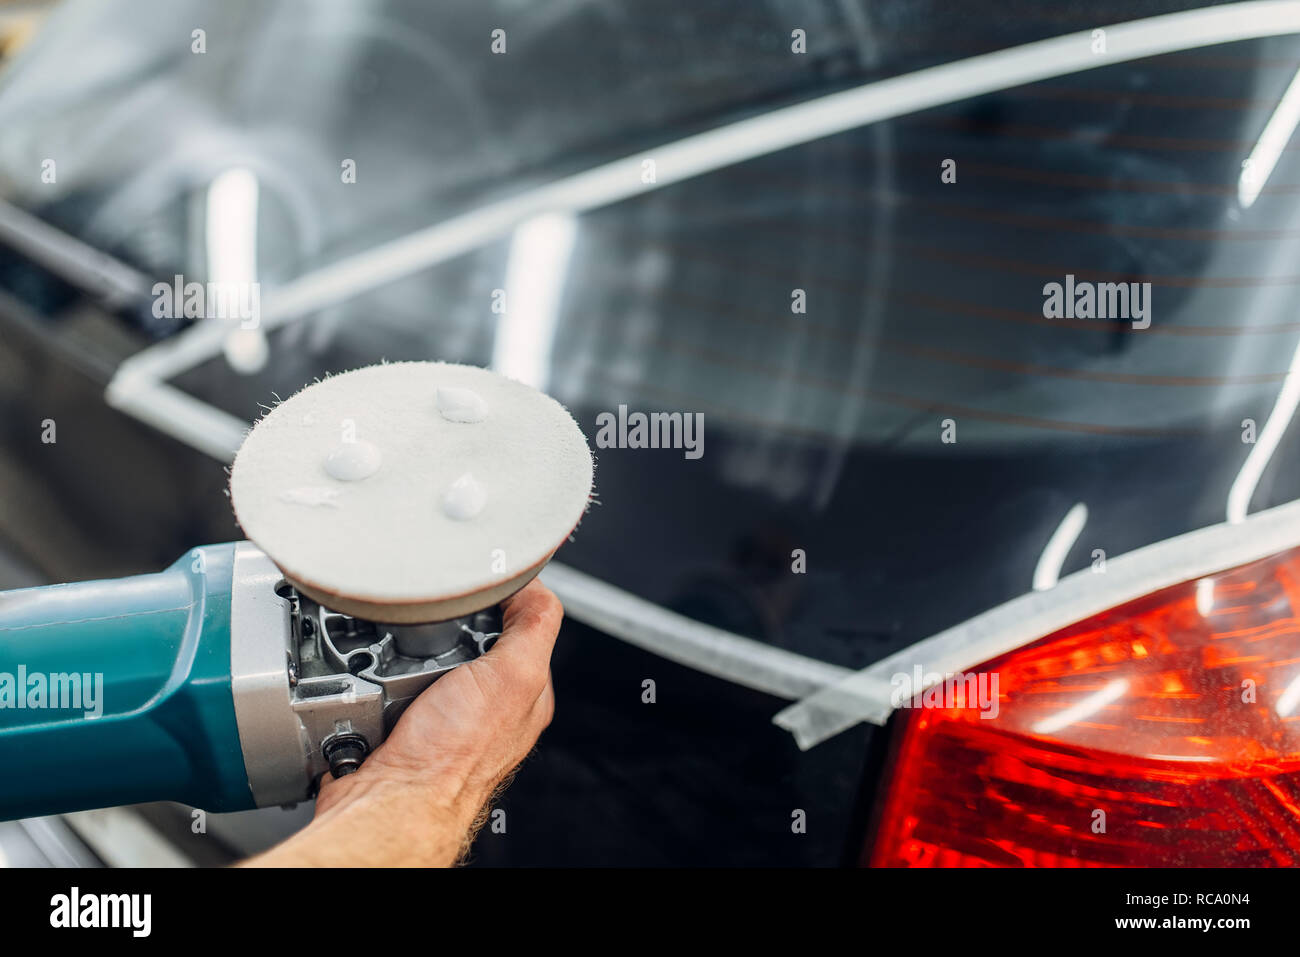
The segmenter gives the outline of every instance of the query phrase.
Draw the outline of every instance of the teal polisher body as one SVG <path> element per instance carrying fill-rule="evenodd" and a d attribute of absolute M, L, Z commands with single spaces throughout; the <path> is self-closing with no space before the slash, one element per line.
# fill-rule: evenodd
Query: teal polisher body
<path fill-rule="evenodd" d="M 15 817 L 166 798 L 226 811 L 252 807 L 254 800 L 245 769 L 231 687 L 231 599 L 235 544 L 198 548 L 162 572 L 125 579 L 49 586 L 0 593 L 0 752 L 9 771 L 0 790 L 0 817 Z"/>
<path fill-rule="evenodd" d="M 219 812 L 293 803 L 312 796 L 321 774 L 354 771 L 414 697 L 445 671 L 486 651 L 500 627 L 496 608 L 436 624 L 386 625 L 330 611 L 292 587 L 265 554 L 249 541 L 194 548 L 162 572 L 120 579 L 45 586 L 0 593 L 0 754 L 7 770 L 0 787 L 0 820 L 167 799 Z"/>

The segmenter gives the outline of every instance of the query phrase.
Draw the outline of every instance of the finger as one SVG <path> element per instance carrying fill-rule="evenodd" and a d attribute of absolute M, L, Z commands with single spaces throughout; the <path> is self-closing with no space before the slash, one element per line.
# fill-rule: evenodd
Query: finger
<path fill-rule="evenodd" d="M 563 608 L 558 598 L 540 579 L 535 578 L 522 589 L 502 602 L 503 620 L 503 640 L 515 632 L 528 630 L 539 626 L 550 633 L 551 643 L 563 616 Z"/>
<path fill-rule="evenodd" d="M 549 663 L 563 616 L 563 608 L 558 598 L 541 582 L 534 578 L 526 587 L 503 603 L 503 632 L 485 657 L 504 672 L 506 680 L 517 681 L 536 694 L 549 678 Z"/>

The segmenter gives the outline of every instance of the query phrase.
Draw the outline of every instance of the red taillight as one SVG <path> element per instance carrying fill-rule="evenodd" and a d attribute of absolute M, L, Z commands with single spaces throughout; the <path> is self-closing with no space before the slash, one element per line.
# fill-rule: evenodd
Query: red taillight
<path fill-rule="evenodd" d="M 1298 549 L 1218 575 L 1169 588 L 1065 629 L 976 669 L 998 677 L 998 716 L 987 719 L 975 706 L 902 710 L 891 773 L 869 862 L 877 866 L 1280 866 L 1300 864 L 1300 553 Z"/>

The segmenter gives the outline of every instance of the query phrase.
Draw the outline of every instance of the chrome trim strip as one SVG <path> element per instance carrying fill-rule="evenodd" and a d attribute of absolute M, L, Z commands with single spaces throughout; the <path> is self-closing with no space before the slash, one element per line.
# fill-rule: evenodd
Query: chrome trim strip
<path fill-rule="evenodd" d="M 1050 589 L 1025 594 L 889 656 L 839 682 L 815 692 L 774 715 L 773 722 L 791 732 L 803 751 L 861 722 L 883 725 L 892 712 L 890 679 L 898 673 L 909 674 L 918 663 L 928 673 L 944 674 L 968 671 L 989 660 L 1105 610 L 1160 589 L 1248 563 L 1300 544 L 1300 499 L 1256 514 L 1241 522 L 1214 525 L 1159 542 L 1107 561 L 1103 573 L 1086 568 L 1063 579 Z"/>
<path fill-rule="evenodd" d="M 114 306 L 147 300 L 152 285 L 144 274 L 76 237 L 61 230 L 5 200 L 0 198 L 0 242 L 21 253 L 87 292 Z"/>
<path fill-rule="evenodd" d="M 851 677 L 851 670 L 802 655 L 695 621 L 564 565 L 552 561 L 538 577 L 560 597 L 566 615 L 652 653 L 700 671 L 768 694 L 794 700 Z"/>

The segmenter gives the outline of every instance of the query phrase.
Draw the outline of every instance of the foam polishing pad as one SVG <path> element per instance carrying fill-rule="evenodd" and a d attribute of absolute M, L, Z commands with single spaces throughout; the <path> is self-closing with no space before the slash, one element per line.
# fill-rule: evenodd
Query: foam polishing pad
<path fill-rule="evenodd" d="M 243 443 L 231 468 L 230 493 L 236 516 L 246 535 L 272 559 L 294 587 L 334 611 L 381 622 L 406 623 L 439 621 L 470 614 L 510 596 L 536 575 L 581 520 L 591 496 L 594 463 L 583 432 L 563 405 L 531 387 L 478 367 L 432 362 L 402 362 L 362 368 L 318 381 L 276 406 L 255 424 Z"/>

